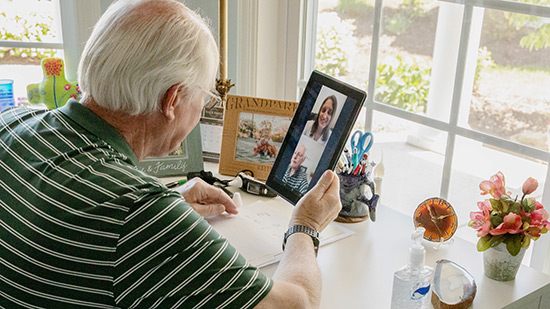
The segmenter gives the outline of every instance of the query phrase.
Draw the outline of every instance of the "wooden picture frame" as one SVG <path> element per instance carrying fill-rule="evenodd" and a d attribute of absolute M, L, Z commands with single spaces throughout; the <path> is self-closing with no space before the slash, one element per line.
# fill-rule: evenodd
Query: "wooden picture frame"
<path fill-rule="evenodd" d="M 177 150 L 166 156 L 160 157 L 149 157 L 140 162 L 137 166 L 140 170 L 150 175 L 158 177 L 177 176 L 185 176 L 190 172 L 198 172 L 203 170 L 204 166 L 202 148 L 200 129 L 200 125 L 197 125 L 182 142 L 181 146 Z"/>
<path fill-rule="evenodd" d="M 298 104 L 297 102 L 285 101 L 242 96 L 228 95 L 226 105 L 219 168 L 219 174 L 234 176 L 242 170 L 252 170 L 255 178 L 261 180 L 266 180 L 269 174 Z"/>

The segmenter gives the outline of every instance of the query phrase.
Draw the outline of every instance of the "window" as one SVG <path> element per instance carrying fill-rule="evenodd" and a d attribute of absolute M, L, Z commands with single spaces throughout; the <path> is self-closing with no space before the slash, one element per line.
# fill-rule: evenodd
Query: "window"
<path fill-rule="evenodd" d="M 54 57 L 63 58 L 63 45 L 62 40 L 59 4 L 58 0 L 34 0 L 30 1 L 0 0 L 2 27 L 0 31 L 0 78 L 14 80 L 13 89 L 16 104 L 27 99 L 26 85 L 34 83 L 41 83 L 43 74 L 40 65 L 41 58 Z"/>
<path fill-rule="evenodd" d="M 356 126 L 374 133 L 375 143 L 370 155 L 377 163 L 383 158 L 385 169 L 381 200 L 383 204 L 410 216 L 423 199 L 440 195 L 453 205 L 459 216 L 459 235 L 473 242 L 477 241 L 475 234 L 467 225 L 470 211 L 476 211 L 476 202 L 482 199 L 477 188 L 480 182 L 500 170 L 505 174 L 507 186 L 515 192 L 521 192 L 521 185 L 528 176 L 538 179 L 539 185 L 534 197 L 550 208 L 550 154 L 550 96 L 548 85 L 550 78 L 550 2 L 542 5 L 494 0 L 479 1 L 391 0 L 318 0 L 318 10 L 316 31 L 315 67 L 367 91 L 369 95 L 363 113 Z M 549 272 L 550 236 L 545 235 L 529 249 L 534 252 L 523 261 L 538 269 Z"/>

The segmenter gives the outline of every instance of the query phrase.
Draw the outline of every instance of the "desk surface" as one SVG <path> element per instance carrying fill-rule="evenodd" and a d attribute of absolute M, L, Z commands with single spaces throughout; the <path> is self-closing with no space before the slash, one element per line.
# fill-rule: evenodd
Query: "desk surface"
<path fill-rule="evenodd" d="M 413 223 L 411 218 L 384 206 L 379 206 L 377 210 L 377 222 L 368 221 L 342 225 L 354 231 L 354 235 L 320 248 L 318 258 L 323 280 L 323 290 L 321 308 L 390 308 L 393 279 L 393 273 L 408 263 L 408 250 L 411 244 L 410 235 L 413 229 Z M 498 282 L 484 276 L 482 253 L 478 252 L 473 244 L 455 236 L 454 241 L 450 246 L 443 246 L 436 250 L 426 245 L 426 264 L 435 268 L 435 262 L 440 259 L 447 259 L 453 261 L 466 269 L 474 276 L 477 286 L 477 292 L 474 302 L 474 308 L 541 308 L 550 309 L 550 276 L 529 267 L 522 265 L 515 280 L 508 282 Z M 243 203 L 248 204 L 258 200 L 274 200 L 242 193 Z M 262 272 L 271 277 L 278 265 L 275 264 L 262 268 Z M 278 197 L 274 199 L 282 207 L 288 207 L 289 203 Z M 217 165 L 205 164 L 205 170 L 217 171 Z"/>
<path fill-rule="evenodd" d="M 318 258 L 323 280 L 323 292 L 321 308 L 364 308 L 371 304 L 373 308 L 390 308 L 394 272 L 408 263 L 408 250 L 411 244 L 410 235 L 413 229 L 412 219 L 398 212 L 381 205 L 377 211 L 377 222 L 366 221 L 361 223 L 344 224 L 345 227 L 355 231 L 354 235 L 320 248 Z M 435 268 L 435 262 L 440 259 L 451 260 L 465 268 L 474 276 L 477 286 L 477 294 L 474 301 L 474 308 L 502 308 L 511 304 L 517 308 L 530 308 L 529 303 L 534 301 L 532 308 L 539 308 L 540 299 L 543 294 L 550 295 L 550 277 L 526 266 L 522 266 L 515 280 L 510 282 L 498 282 L 484 276 L 482 253 L 478 252 L 473 244 L 457 237 L 450 246 L 436 249 L 426 245 L 426 264 Z M 270 265 L 261 270 L 268 275 L 272 275 L 277 265 Z M 546 298 L 549 303 L 540 308 L 550 308 L 550 299 Z"/>

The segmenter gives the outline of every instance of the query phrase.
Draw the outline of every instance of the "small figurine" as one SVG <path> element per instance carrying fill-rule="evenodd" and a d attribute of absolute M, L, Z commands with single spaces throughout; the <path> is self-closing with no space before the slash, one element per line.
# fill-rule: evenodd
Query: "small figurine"
<path fill-rule="evenodd" d="M 340 173 L 340 196 L 342 205 L 342 209 L 336 221 L 349 222 L 356 222 L 364 220 L 368 215 L 373 223 L 376 219 L 376 209 L 380 195 L 375 194 L 375 189 L 374 182 L 369 179 L 368 173 L 355 175 L 344 173 Z"/>
<path fill-rule="evenodd" d="M 64 66 L 63 60 L 58 58 L 46 58 L 42 60 L 41 64 L 43 71 L 43 79 L 41 83 L 37 84 L 29 84 L 27 87 L 28 102 L 35 104 L 44 103 L 48 109 L 54 109 L 63 106 L 69 98 L 79 99 L 81 93 L 78 84 L 67 81 L 65 77 Z"/>

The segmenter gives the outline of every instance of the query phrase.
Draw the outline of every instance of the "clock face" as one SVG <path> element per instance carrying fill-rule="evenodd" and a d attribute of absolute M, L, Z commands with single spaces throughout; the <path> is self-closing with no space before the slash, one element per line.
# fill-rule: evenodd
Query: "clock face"
<path fill-rule="evenodd" d="M 431 241 L 437 242 L 449 240 L 453 236 L 456 231 L 458 223 L 458 219 L 454 209 L 448 202 L 441 198 L 429 198 L 420 204 L 415 210 L 413 218 L 415 227 L 423 226 L 426 230 L 424 234 L 424 239 Z"/>

